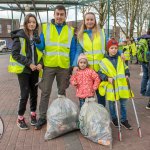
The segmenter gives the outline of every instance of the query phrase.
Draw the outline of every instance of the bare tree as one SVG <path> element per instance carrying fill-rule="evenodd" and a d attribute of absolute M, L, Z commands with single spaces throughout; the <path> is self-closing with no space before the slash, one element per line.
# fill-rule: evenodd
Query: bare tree
<path fill-rule="evenodd" d="M 116 37 L 116 31 L 117 33 L 116 28 L 118 23 L 121 27 L 121 25 L 119 23 L 118 21 L 117 23 L 117 16 L 120 11 L 121 7 L 120 8 L 121 4 L 119 1 L 115 0 L 111 0 L 110 10 L 112 17 L 113 15 L 114 21 L 113 32 L 113 36 Z M 125 32 L 122 28 L 123 31 L 122 31 L 125 35 Z"/>
<path fill-rule="evenodd" d="M 150 19 L 148 18 L 149 16 L 148 15 L 150 14 L 148 14 L 150 7 L 150 1 L 148 0 L 139 0 L 139 2 L 137 14 L 135 22 L 135 25 L 137 29 L 137 37 L 141 36 L 142 31 L 144 23 L 146 20 L 146 19 Z"/>
<path fill-rule="evenodd" d="M 139 2 L 139 0 L 131 0 L 130 3 L 130 37 L 133 37 L 134 25 L 137 13 Z"/>
<path fill-rule="evenodd" d="M 112 0 L 112 7 L 111 11 L 113 15 L 115 20 L 114 22 L 118 22 L 117 23 L 120 27 L 120 28 L 125 35 L 128 36 L 128 34 L 131 38 L 133 36 L 134 26 L 137 13 L 138 8 L 139 0 L 126 0 L 122 1 L 118 0 Z M 124 24 L 125 28 L 126 30 L 123 29 L 122 24 Z M 116 5 L 117 2 L 117 7 Z"/>
<path fill-rule="evenodd" d="M 91 11 L 91 5 L 90 4 L 87 6 L 81 6 L 79 7 L 83 17 L 84 18 L 85 13 L 86 13 L 90 11 Z"/>
<path fill-rule="evenodd" d="M 99 19 L 99 24 L 100 28 L 103 28 L 104 25 L 106 20 L 107 14 L 107 1 L 105 0 L 97 0 L 99 1 L 92 2 L 90 3 L 91 7 L 93 7 L 95 9 L 96 13 L 94 14 L 97 14 Z"/>

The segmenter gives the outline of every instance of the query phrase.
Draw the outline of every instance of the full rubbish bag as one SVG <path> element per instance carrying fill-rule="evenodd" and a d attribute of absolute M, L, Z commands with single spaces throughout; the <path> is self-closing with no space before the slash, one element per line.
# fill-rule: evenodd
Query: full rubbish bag
<path fill-rule="evenodd" d="M 69 99 L 66 97 L 62 95 L 58 95 L 58 98 L 53 101 L 48 109 L 47 114 L 47 130 L 45 134 L 45 140 L 47 140 L 55 138 L 61 135 L 74 130 L 78 129 L 78 123 L 79 109 L 77 105 Z"/>
<path fill-rule="evenodd" d="M 97 143 L 104 145 L 110 145 L 112 142 L 112 135 L 110 125 L 110 117 L 108 112 L 105 107 L 99 104 L 95 101 L 95 98 L 87 98 L 86 97 L 85 102 L 81 109 L 79 116 L 79 125 L 81 133 L 87 138 L 96 143 Z"/>

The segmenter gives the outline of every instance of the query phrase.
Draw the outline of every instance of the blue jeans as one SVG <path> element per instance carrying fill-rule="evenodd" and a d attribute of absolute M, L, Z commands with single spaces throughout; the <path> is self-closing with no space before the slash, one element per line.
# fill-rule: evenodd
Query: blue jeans
<path fill-rule="evenodd" d="M 121 118 L 121 122 L 125 122 L 123 121 L 127 120 L 127 114 L 126 107 L 127 99 L 121 99 L 119 100 L 120 102 L 120 108 Z M 117 119 L 115 106 L 115 102 L 113 101 L 109 101 L 109 108 L 112 120 L 115 119 Z"/>
<path fill-rule="evenodd" d="M 148 64 L 146 63 L 142 63 L 143 75 L 141 83 L 141 88 L 140 93 L 145 96 L 150 96 L 150 81 L 148 73 Z"/>
<path fill-rule="evenodd" d="M 79 98 L 80 108 L 82 107 L 85 101 L 85 99 L 83 98 Z"/>
<path fill-rule="evenodd" d="M 97 100 L 98 98 L 98 104 L 100 104 L 104 106 L 105 108 L 106 103 L 105 96 L 102 96 L 100 95 L 98 90 L 96 90 Z"/>

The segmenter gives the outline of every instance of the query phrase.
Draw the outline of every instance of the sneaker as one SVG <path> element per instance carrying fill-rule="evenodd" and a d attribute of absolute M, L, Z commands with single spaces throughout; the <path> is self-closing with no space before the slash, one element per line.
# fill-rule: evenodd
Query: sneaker
<path fill-rule="evenodd" d="M 146 107 L 146 109 L 150 109 L 150 101 L 149 101 Z"/>
<path fill-rule="evenodd" d="M 37 122 L 36 115 L 31 115 L 31 125 L 34 126 L 35 126 Z"/>
<path fill-rule="evenodd" d="M 119 127 L 118 124 L 118 119 L 116 118 L 117 119 L 112 119 L 112 123 L 115 127 Z"/>
<path fill-rule="evenodd" d="M 29 129 L 26 123 L 24 117 L 22 120 L 18 119 L 17 120 L 17 125 L 20 129 L 25 130 Z"/>
<path fill-rule="evenodd" d="M 121 125 L 125 127 L 127 129 L 132 130 L 133 129 L 129 123 L 128 124 L 128 120 L 123 121 L 125 122 L 121 122 Z"/>
<path fill-rule="evenodd" d="M 47 119 L 40 118 L 39 119 L 35 125 L 35 129 L 38 130 L 40 130 L 41 129 L 43 125 L 45 125 L 47 121 L 45 120 Z"/>

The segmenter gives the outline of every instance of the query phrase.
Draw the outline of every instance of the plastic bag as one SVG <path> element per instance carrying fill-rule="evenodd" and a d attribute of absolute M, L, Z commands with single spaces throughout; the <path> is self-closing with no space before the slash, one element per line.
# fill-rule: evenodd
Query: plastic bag
<path fill-rule="evenodd" d="M 81 133 L 87 138 L 91 140 L 96 143 L 98 143 L 104 145 L 110 145 L 112 140 L 112 137 L 110 125 L 110 117 L 108 111 L 101 105 L 95 102 L 95 98 L 87 98 L 85 101 L 84 105 L 82 107 L 79 115 L 80 129 Z"/>
<path fill-rule="evenodd" d="M 59 95 L 57 99 L 52 102 L 52 103 L 48 109 L 47 114 L 47 130 L 45 134 L 45 140 L 52 139 L 70 131 L 77 129 L 78 129 L 78 122 L 79 110 L 77 105 L 69 99 L 62 95 Z"/>

